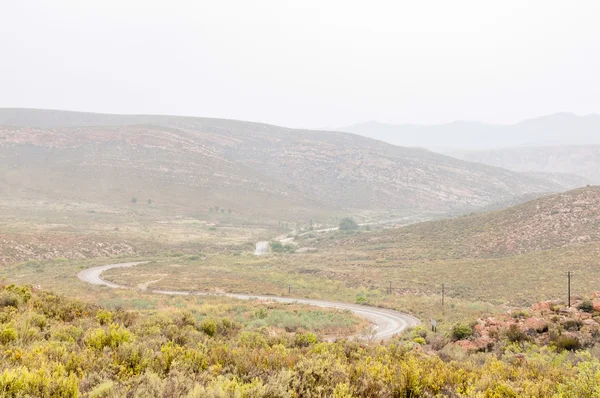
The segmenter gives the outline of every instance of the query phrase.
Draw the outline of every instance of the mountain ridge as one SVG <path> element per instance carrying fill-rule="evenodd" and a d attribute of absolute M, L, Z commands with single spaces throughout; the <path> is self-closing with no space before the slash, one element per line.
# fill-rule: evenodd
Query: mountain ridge
<path fill-rule="evenodd" d="M 0 111 L 0 156 L 5 158 L 3 175 L 18 175 L 21 181 L 36 181 L 50 189 L 43 167 L 33 168 L 31 161 L 42 159 L 52 162 L 54 181 L 67 192 L 82 194 L 86 190 L 77 188 L 78 184 L 107 187 L 123 200 L 133 194 L 125 191 L 129 186 L 158 193 L 166 187 L 184 207 L 205 209 L 221 201 L 228 207 L 240 208 L 250 199 L 245 192 L 252 192 L 254 212 L 273 201 L 279 203 L 277 209 L 259 212 L 282 213 L 286 203 L 292 201 L 298 213 L 310 219 L 311 208 L 315 206 L 326 213 L 386 210 L 403 210 L 433 212 L 459 211 L 484 206 L 532 192 L 554 192 L 565 190 L 562 185 L 498 168 L 460 160 L 424 149 L 400 147 L 350 133 L 293 129 L 266 124 L 222 119 L 152 115 L 117 115 L 13 108 Z M 190 197 L 196 198 L 197 204 L 190 203 Z"/>
<path fill-rule="evenodd" d="M 424 147 L 435 150 L 448 151 L 452 149 L 457 150 L 474 150 L 522 146 L 567 145 L 600 144 L 600 115 L 594 113 L 581 116 L 566 112 L 562 112 L 524 120 L 513 124 L 491 124 L 473 121 L 456 121 L 442 124 L 430 125 L 406 124 L 395 125 L 374 121 L 359 123 L 335 130 L 352 132 L 398 145 Z"/>

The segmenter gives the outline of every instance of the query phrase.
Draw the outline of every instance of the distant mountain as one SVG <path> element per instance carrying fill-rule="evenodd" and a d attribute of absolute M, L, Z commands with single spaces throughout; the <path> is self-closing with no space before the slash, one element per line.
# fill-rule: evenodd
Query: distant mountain
<path fill-rule="evenodd" d="M 529 176 L 545 179 L 556 182 L 564 186 L 582 186 L 592 183 L 600 183 L 600 145 L 587 145 L 581 146 L 534 147 L 514 148 L 474 151 L 452 151 L 447 154 L 460 159 L 501 167 L 520 172 L 526 172 Z M 600 130 L 597 134 L 600 138 Z"/>
<path fill-rule="evenodd" d="M 559 113 L 523 121 L 512 125 L 497 125 L 474 122 L 458 121 L 446 124 L 434 125 L 392 125 L 373 121 L 340 128 L 336 130 L 359 134 L 371 138 L 402 146 L 427 148 L 442 152 L 460 149 L 474 150 L 529 146 L 550 146 L 600 144 L 600 115 L 594 114 L 579 116 L 568 113 Z"/>
<path fill-rule="evenodd" d="M 399 147 L 349 133 L 290 129 L 271 125 L 231 120 L 157 115 L 110 115 L 61 111 L 24 109 L 0 109 L 0 194 L 3 200 L 23 196 L 54 198 L 76 198 L 87 201 L 124 202 L 134 196 L 154 199 L 169 204 L 180 213 L 205 211 L 213 205 L 234 209 L 238 213 L 277 220 L 310 216 L 316 214 L 334 214 L 381 210 L 404 210 L 426 212 L 465 211 L 533 192 L 555 192 L 565 189 L 561 184 L 495 167 L 465 161 L 421 149 Z"/>

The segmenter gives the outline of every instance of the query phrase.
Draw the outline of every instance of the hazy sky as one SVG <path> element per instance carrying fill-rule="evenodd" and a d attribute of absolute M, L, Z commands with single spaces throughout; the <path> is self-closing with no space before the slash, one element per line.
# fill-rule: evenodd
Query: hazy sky
<path fill-rule="evenodd" d="M 69 0 L 0 0 L 0 107 L 35 107 L 118 113 L 158 113 L 230 118 L 258 121 L 296 127 L 337 127 L 368 120 L 396 123 L 440 123 L 459 119 L 504 123 L 555 112 L 600 113 L 600 1 L 506 1 L 397 1 L 305 0 L 241 1 Z"/>

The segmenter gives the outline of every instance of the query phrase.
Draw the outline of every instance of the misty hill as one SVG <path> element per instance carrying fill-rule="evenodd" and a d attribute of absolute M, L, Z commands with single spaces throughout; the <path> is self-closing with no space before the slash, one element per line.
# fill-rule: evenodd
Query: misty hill
<path fill-rule="evenodd" d="M 585 182 L 600 183 L 600 145 L 584 145 L 580 146 L 510 148 L 475 151 L 452 151 L 447 154 L 465 160 L 487 164 L 527 173 L 528 175 L 553 181 L 563 185 L 577 184 L 586 186 Z M 600 138 L 600 129 L 596 133 Z"/>
<path fill-rule="evenodd" d="M 600 144 L 600 115 L 594 114 L 579 116 L 568 113 L 559 113 L 523 121 L 512 125 L 498 125 L 475 122 L 461 121 L 437 125 L 394 125 L 371 121 L 337 129 L 339 130 L 358 134 L 397 145 L 413 147 L 421 147 L 448 152 L 452 149 L 488 149 L 521 146 L 548 146 Z"/>
<path fill-rule="evenodd" d="M 439 258 L 443 259 L 462 258 L 481 258 L 514 255 L 554 249 L 600 241 L 600 187 L 592 186 L 533 200 L 529 202 L 502 210 L 450 219 L 419 223 L 398 229 L 369 234 L 363 234 L 347 238 L 341 243 L 341 247 L 377 247 L 385 252 L 387 250 L 393 251 L 398 258 Z"/>
<path fill-rule="evenodd" d="M 429 212 L 463 210 L 484 206 L 528 193 L 564 190 L 560 184 L 494 167 L 460 160 L 421 149 L 399 147 L 349 133 L 299 130 L 257 123 L 217 119 L 152 115 L 109 115 L 60 111 L 20 109 L 0 109 L 0 153 L 2 164 L 0 188 L 2 196 L 15 198 L 15 191 L 22 195 L 71 198 L 117 202 L 128 201 L 130 197 L 153 198 L 170 203 L 180 211 L 204 211 L 216 204 L 249 215 L 259 215 L 273 219 L 380 209 L 398 209 Z"/>

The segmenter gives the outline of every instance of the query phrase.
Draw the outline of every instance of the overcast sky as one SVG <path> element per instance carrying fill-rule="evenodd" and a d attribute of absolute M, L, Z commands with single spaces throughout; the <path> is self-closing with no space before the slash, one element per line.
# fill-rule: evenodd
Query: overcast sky
<path fill-rule="evenodd" d="M 505 123 L 561 111 L 583 114 L 600 113 L 600 1 L 481 1 L 421 1 L 281 0 L 265 1 L 189 0 L 0 0 L 0 107 L 34 107 L 117 113 L 156 113 L 231 118 L 272 123 L 294 127 L 338 127 L 369 120 L 400 124 L 411 123 L 431 124 L 459 120 Z"/>

